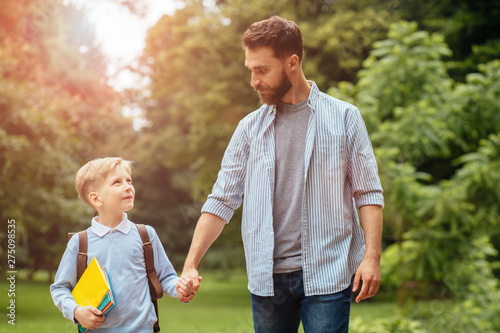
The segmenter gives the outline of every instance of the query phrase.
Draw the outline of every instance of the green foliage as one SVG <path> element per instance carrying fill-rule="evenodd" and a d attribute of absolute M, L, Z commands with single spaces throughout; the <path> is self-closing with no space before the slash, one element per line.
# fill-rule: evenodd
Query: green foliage
<path fill-rule="evenodd" d="M 478 65 L 479 73 L 469 73 L 466 78 L 466 83 L 457 85 L 453 91 L 446 100 L 445 108 L 450 114 L 451 127 L 455 130 L 458 139 L 455 144 L 463 148 L 464 152 L 474 151 L 478 148 L 480 140 L 485 139 L 492 133 L 498 133 L 500 130 L 500 107 L 498 104 L 498 97 L 500 93 L 500 60 L 496 60 L 491 62 Z"/>
<path fill-rule="evenodd" d="M 398 3 L 398 11 L 405 20 L 417 22 L 422 30 L 437 32 L 444 35 L 447 43 L 453 51 L 452 61 L 448 62 L 450 75 L 457 81 L 463 81 L 468 73 L 476 71 L 477 64 L 484 64 L 496 59 L 500 53 L 500 45 L 498 33 L 500 29 L 500 20 L 498 20 L 500 9 L 500 4 L 496 1 L 442 0 L 438 1 L 432 0 L 407 0 Z"/>
<path fill-rule="evenodd" d="M 498 60 L 478 65 L 479 72 L 467 75 L 465 83 L 455 82 L 447 73 L 444 58 L 451 55 L 442 35 L 417 30 L 416 23 L 398 22 L 390 26 L 387 40 L 375 42 L 356 83 L 343 83 L 329 90 L 330 94 L 344 98 L 361 108 L 374 144 L 386 200 L 384 236 L 390 244 L 383 254 L 382 262 L 383 288 L 398 289 L 399 301 L 405 311 L 394 319 L 359 329 L 376 332 L 405 332 L 423 330 L 430 332 L 494 332 L 500 329 L 497 308 L 500 289 L 492 270 L 499 265 L 494 261 L 498 254 L 489 236 L 498 234 L 499 170 L 499 118 L 498 102 L 500 81 Z M 455 302 L 451 310 L 441 313 L 411 307 L 412 298 L 432 297 L 437 294 L 453 298 Z"/>
<path fill-rule="evenodd" d="M 392 25 L 388 33 L 388 39 L 373 43 L 373 49 L 364 64 L 364 69 L 359 72 L 360 81 L 358 87 L 361 101 L 367 101 L 366 107 L 372 112 L 376 112 L 382 121 L 397 117 L 398 107 L 405 107 L 426 99 L 426 97 L 446 90 L 450 83 L 446 75 L 445 67 L 441 61 L 442 56 L 449 56 L 451 52 L 444 42 L 444 38 L 437 34 L 430 34 L 425 31 L 417 31 L 416 23 L 401 22 Z"/>
<path fill-rule="evenodd" d="M 462 183 L 467 190 L 466 194 L 471 200 L 478 210 L 481 219 L 485 219 L 490 223 L 492 227 L 498 226 L 499 222 L 498 216 L 500 212 L 497 204 L 500 202 L 500 193 L 497 188 L 500 184 L 500 175 L 497 171 L 500 167 L 500 131 L 496 134 L 492 134 L 486 139 L 481 140 L 479 150 L 475 153 L 471 153 L 463 156 L 457 161 L 465 164 L 457 174 L 457 182 Z"/>
<path fill-rule="evenodd" d="M 379 320 L 370 323 L 364 322 L 361 318 L 357 318 L 351 321 L 350 326 L 350 331 L 354 332 L 365 333 L 428 333 L 429 331 L 425 329 L 423 324 L 418 321 L 397 316 L 396 315 L 397 319 L 391 319 Z"/>
<path fill-rule="evenodd" d="M 408 162 L 416 167 L 434 162 L 435 159 L 448 158 L 452 155 L 449 144 L 455 137 L 453 129 L 448 127 L 447 113 L 443 112 L 443 96 L 452 89 L 452 82 L 447 75 L 445 63 L 440 59 L 451 53 L 440 35 L 417 30 L 416 23 L 400 22 L 391 26 L 386 40 L 375 42 L 369 56 L 364 63 L 364 69 L 359 72 L 359 82 L 355 85 L 344 82 L 337 87 L 330 88 L 329 93 L 352 102 L 362 110 L 374 146 L 397 148 L 399 152 L 397 158 L 398 162 Z M 404 136 L 405 140 L 400 139 Z"/>
<path fill-rule="evenodd" d="M 357 71 L 361 69 L 363 60 L 367 57 L 373 42 L 385 38 L 390 23 L 398 19 L 398 13 L 394 12 L 390 2 L 385 2 L 366 0 L 364 1 L 347 1 L 329 2 L 321 1 L 324 10 L 318 15 L 307 17 L 296 14 L 299 18 L 298 23 L 304 36 L 305 60 L 303 65 L 306 76 L 314 80 L 321 89 L 326 89 L 341 81 L 357 82 Z"/>
<path fill-rule="evenodd" d="M 145 132 L 159 134 L 146 144 L 157 148 L 156 153 L 162 154 L 164 167 L 171 170 L 185 171 L 185 166 L 189 166 L 191 180 L 184 182 L 187 190 L 195 200 L 200 201 L 210 190 L 226 145 L 236 123 L 245 114 L 243 105 L 253 104 L 251 89 L 246 89 L 246 79 L 244 67 L 236 59 L 241 58 L 241 50 L 236 33 L 230 27 L 220 22 L 221 18 L 214 13 L 207 12 L 200 2 L 195 2 L 190 6 L 177 12 L 175 16 L 162 18 L 150 32 L 144 57 L 152 62 L 148 65 L 152 82 L 150 86 L 151 96 L 147 99 L 154 101 L 146 110 L 146 115 L 153 125 Z M 213 43 L 211 36 L 219 36 L 217 43 Z"/>
<path fill-rule="evenodd" d="M 0 8 L 0 114 L 0 173 L 2 180 L 0 191 L 0 216 L 2 220 L 16 219 L 16 268 L 28 267 L 32 272 L 41 269 L 46 269 L 53 273 L 67 241 L 67 232 L 83 228 L 82 220 L 87 226 L 92 212 L 77 200 L 74 188 L 74 176 L 80 165 L 106 150 L 105 145 L 111 143 L 126 142 L 126 130 L 131 127 L 115 110 L 119 98 L 111 88 L 103 84 L 104 61 L 98 50 L 92 46 L 93 40 L 81 30 L 74 39 L 71 34 L 76 32 L 65 28 L 78 19 L 82 20 L 82 13 L 74 8 L 53 2 L 49 5 L 36 1 L 22 1 L 24 6 L 20 4 Z M 6 248 L 6 229 L 0 231 L 1 252 Z M 86 46 L 89 52 L 80 54 L 80 46 Z M 111 137 L 119 132 L 121 137 Z"/>

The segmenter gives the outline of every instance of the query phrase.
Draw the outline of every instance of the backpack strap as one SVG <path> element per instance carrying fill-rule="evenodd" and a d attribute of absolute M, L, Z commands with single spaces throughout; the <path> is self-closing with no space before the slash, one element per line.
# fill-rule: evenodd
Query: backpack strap
<path fill-rule="evenodd" d="M 79 251 L 77 259 L 77 281 L 79 281 L 83 273 L 86 269 L 87 265 L 87 261 L 88 255 L 87 256 L 88 246 L 88 241 L 87 232 L 88 231 L 85 230 L 78 232 L 79 238 Z M 69 233 L 68 234 L 68 242 L 71 238 L 71 237 L 75 235 L 77 233 L 71 232 Z M 80 333 L 80 325 L 78 325 L 77 332 Z"/>
<path fill-rule="evenodd" d="M 157 321 L 154 325 L 154 332 L 160 332 L 159 323 L 159 317 L 157 299 L 163 297 L 163 290 L 156 273 L 154 263 L 154 255 L 152 246 L 146 227 L 142 224 L 135 224 L 139 232 L 143 245 L 144 254 L 149 287 L 152 302 L 154 306 L 157 317 Z"/>
<path fill-rule="evenodd" d="M 77 259 L 77 281 L 80 279 L 87 266 L 87 261 L 88 257 L 87 253 L 88 249 L 88 241 L 87 232 L 88 231 L 85 230 L 78 232 L 79 238 L 79 251 Z M 68 242 L 71 237 L 76 233 L 68 233 Z"/>

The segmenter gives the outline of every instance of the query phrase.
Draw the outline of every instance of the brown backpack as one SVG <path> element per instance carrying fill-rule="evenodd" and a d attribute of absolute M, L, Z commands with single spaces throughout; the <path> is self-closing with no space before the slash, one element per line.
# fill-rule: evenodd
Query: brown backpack
<path fill-rule="evenodd" d="M 159 321 L 159 317 L 157 299 L 163 297 L 163 290 L 155 271 L 154 260 L 154 255 L 152 247 L 146 227 L 142 224 L 135 224 L 139 232 L 143 245 L 145 262 L 149 288 L 152 302 L 154 306 L 157 317 L 157 321 L 154 325 L 154 332 L 160 332 Z M 77 261 L 77 282 L 87 267 L 87 256 L 88 247 L 87 230 L 78 232 L 79 238 L 79 251 Z M 72 236 L 76 233 L 68 233 L 68 241 Z"/>

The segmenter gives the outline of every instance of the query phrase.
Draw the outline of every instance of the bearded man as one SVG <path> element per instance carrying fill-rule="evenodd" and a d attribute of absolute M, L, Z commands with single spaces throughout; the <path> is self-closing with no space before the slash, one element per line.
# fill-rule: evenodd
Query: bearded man
<path fill-rule="evenodd" d="M 376 163 L 368 133 L 359 111 L 356 107 L 320 92 L 315 83 L 306 79 L 302 70 L 303 42 L 300 30 L 295 23 L 277 16 L 252 24 L 243 36 L 242 45 L 245 52 L 245 65 L 251 72 L 251 85 L 257 92 L 263 105 L 240 121 L 226 150 L 217 180 L 202 210 L 182 274 L 194 281 L 195 290 L 199 287 L 197 266 L 205 253 L 243 202 L 242 232 L 252 305 L 254 328 L 256 332 L 297 332 L 301 320 L 305 332 L 347 332 L 352 294 L 360 289 L 356 302 L 375 295 L 380 286 L 380 268 L 383 196 Z"/>

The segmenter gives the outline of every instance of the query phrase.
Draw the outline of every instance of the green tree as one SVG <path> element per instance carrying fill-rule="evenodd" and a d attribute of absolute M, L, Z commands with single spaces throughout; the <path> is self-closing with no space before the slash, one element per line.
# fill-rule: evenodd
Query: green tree
<path fill-rule="evenodd" d="M 400 304 L 405 305 L 407 299 L 415 297 L 431 297 L 438 292 L 455 299 L 451 312 L 437 314 L 420 308 L 403 307 L 413 321 L 399 319 L 380 324 L 378 329 L 359 326 L 359 330 L 378 331 L 395 330 L 405 332 L 425 328 L 437 332 L 450 329 L 459 332 L 494 332 L 500 328 L 495 307 L 500 295 L 498 282 L 493 273 L 499 253 L 490 240 L 498 234 L 498 190 L 499 144 L 498 105 L 494 101 L 498 95 L 500 62 L 495 61 L 479 66 L 480 73 L 469 73 L 465 83 L 456 82 L 447 75 L 442 58 L 449 55 L 449 50 L 440 35 L 418 31 L 415 23 L 400 22 L 391 26 L 387 40 L 376 42 L 356 85 L 343 83 L 329 91 L 332 95 L 350 100 L 360 107 L 366 118 L 372 136 L 386 198 L 385 221 L 385 237 L 394 243 L 384 251 L 382 263 L 384 286 L 399 287 Z"/>
<path fill-rule="evenodd" d="M 72 23 L 85 25 L 83 14 L 73 7 L 64 5 L 58 2 L 19 1 L 0 8 L 0 155 L 0 170 L 2 181 L 0 189 L 0 215 L 3 220 L 16 219 L 16 268 L 27 268 L 32 273 L 40 269 L 48 270 L 51 275 L 54 271 L 67 241 L 67 232 L 82 229 L 88 222 L 92 212 L 77 200 L 74 188 L 74 176 L 80 165 L 92 158 L 106 152 L 108 144 L 116 143 L 116 149 L 125 144 L 131 124 L 121 117 L 118 96 L 106 83 L 104 61 L 99 51 L 92 46 L 91 31 L 67 29 Z M 0 230 L 1 249 L 6 249 L 6 230 Z"/>
<path fill-rule="evenodd" d="M 497 59 L 500 52 L 500 39 L 498 33 L 500 26 L 499 14 L 500 10 L 500 4 L 496 1 L 479 1 L 461 0 L 457 1 L 443 0 L 428 0 L 424 1 L 418 0 L 408 0 L 398 3 L 398 10 L 401 14 L 403 19 L 417 22 L 422 29 L 427 31 L 438 32 L 444 36 L 447 43 L 453 51 L 453 56 L 448 65 L 450 74 L 455 80 L 463 81 L 468 73 L 476 71 L 477 65 Z"/>

